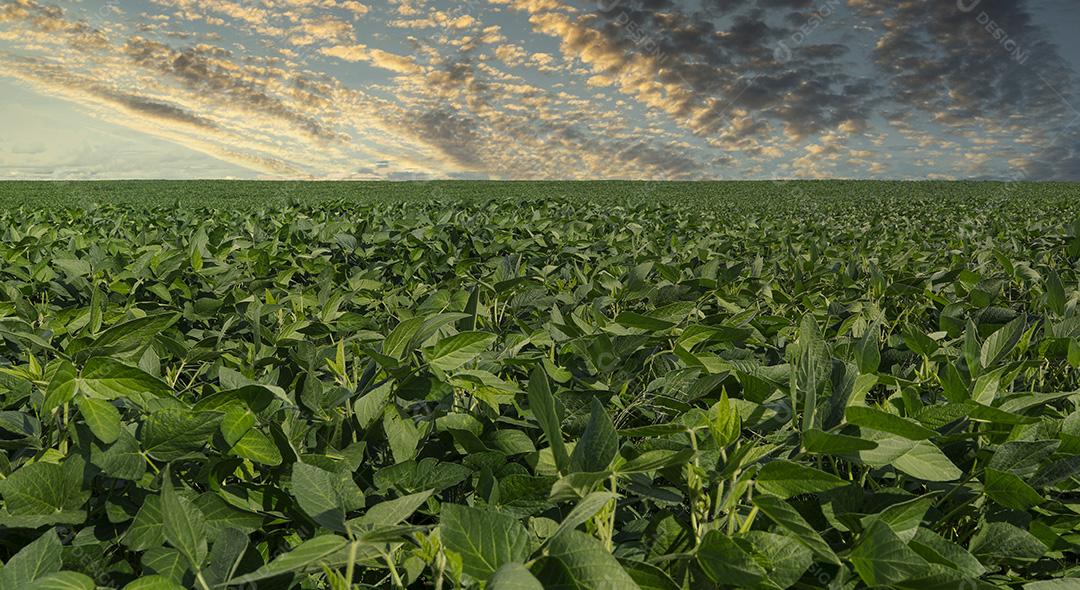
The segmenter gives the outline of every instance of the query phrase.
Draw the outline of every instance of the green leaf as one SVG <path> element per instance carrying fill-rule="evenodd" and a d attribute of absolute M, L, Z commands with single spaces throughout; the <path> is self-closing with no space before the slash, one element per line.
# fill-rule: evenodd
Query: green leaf
<path fill-rule="evenodd" d="M 993 563 L 1003 561 L 1031 561 L 1041 558 L 1048 550 L 1045 544 L 1029 532 L 1010 523 L 1003 522 L 980 523 L 970 543 L 970 551 L 984 563 Z"/>
<path fill-rule="evenodd" d="M 726 447 L 738 439 L 741 428 L 741 420 L 737 410 L 728 397 L 725 389 L 721 394 L 720 400 L 709 409 L 709 430 L 718 447 Z"/>
<path fill-rule="evenodd" d="M 491 577 L 488 581 L 486 588 L 489 590 L 544 590 L 543 586 L 532 574 L 529 570 L 519 563 L 509 563 L 500 567 Z"/>
<path fill-rule="evenodd" d="M 246 404 L 235 400 L 224 407 L 225 411 L 220 428 L 223 437 L 227 445 L 232 446 L 237 444 L 256 424 L 256 418 L 255 413 L 250 410 Z"/>
<path fill-rule="evenodd" d="M 912 420 L 869 407 L 850 406 L 845 409 L 845 416 L 848 422 L 858 426 L 895 434 L 913 440 L 921 440 L 928 439 L 937 435 L 935 431 L 931 430 Z"/>
<path fill-rule="evenodd" d="M 528 400 L 530 408 L 535 418 L 540 425 L 549 442 L 558 471 L 564 474 L 568 472 L 570 462 L 562 436 L 560 419 L 557 412 L 554 398 L 549 387 L 547 376 L 542 368 L 536 368 L 531 374 L 528 385 Z"/>
<path fill-rule="evenodd" d="M 246 534 L 258 530 L 263 522 L 263 516 L 240 509 L 230 504 L 213 492 L 206 492 L 198 496 L 193 503 L 203 515 L 206 525 L 207 537 L 215 541 L 228 530 L 233 529 Z"/>
<path fill-rule="evenodd" d="M 1047 306 L 1056 314 L 1060 316 L 1064 314 L 1067 300 L 1064 286 L 1058 273 L 1051 269 L 1047 274 L 1045 284 L 1045 288 L 1047 300 Z"/>
<path fill-rule="evenodd" d="M 575 590 L 579 589 L 600 590 L 638 590 L 639 586 L 597 539 L 579 531 L 569 530 L 549 541 L 547 555 L 539 560 L 533 568 L 534 574 L 547 590 Z"/>
<path fill-rule="evenodd" d="M 150 575 L 141 577 L 124 586 L 123 590 L 184 590 L 183 586 L 167 577 L 159 575 Z"/>
<path fill-rule="evenodd" d="M 137 401 L 147 394 L 154 396 L 171 396 L 171 388 L 164 382 L 138 368 L 127 365 L 108 357 L 94 357 L 89 360 L 84 367 L 79 380 L 80 390 L 93 397 L 106 400 L 121 398 L 129 398 Z"/>
<path fill-rule="evenodd" d="M 382 526 L 396 525 L 403 521 L 410 516 L 432 496 L 434 489 L 424 491 L 381 502 L 369 508 L 365 514 L 349 522 L 350 526 L 355 523 Z"/>
<path fill-rule="evenodd" d="M 1033 488 L 1020 478 L 1012 473 L 987 467 L 984 473 L 984 491 L 993 500 L 1004 507 L 1016 510 L 1027 510 L 1044 502 L 1044 498 Z"/>
<path fill-rule="evenodd" d="M 858 369 L 861 374 L 871 374 L 876 373 L 879 367 L 881 359 L 878 337 L 879 328 L 875 327 L 872 329 L 867 330 L 863 337 L 856 341 L 855 348 L 855 357 Z"/>
<path fill-rule="evenodd" d="M 819 454 L 846 454 L 864 450 L 869 450 L 878 447 L 876 442 L 858 437 L 829 433 L 816 428 L 803 432 L 803 446 L 807 452 Z"/>
<path fill-rule="evenodd" d="M 0 570 L 0 588 L 11 589 L 28 588 L 32 582 L 50 574 L 60 571 L 62 564 L 62 545 L 55 531 L 51 529 L 43 534 L 34 541 L 21 548 Z"/>
<path fill-rule="evenodd" d="M 341 475 L 302 462 L 298 462 L 293 465 L 290 491 L 303 511 L 318 524 L 335 531 L 346 532 L 345 519 L 347 508 L 344 496 L 344 483 Z"/>
<path fill-rule="evenodd" d="M 694 457 L 694 451 L 690 449 L 679 450 L 657 449 L 647 451 L 630 460 L 616 466 L 615 472 L 622 474 L 646 473 L 678 465 L 684 465 Z"/>
<path fill-rule="evenodd" d="M 441 340 L 437 342 L 430 352 L 425 352 L 425 356 L 429 364 L 447 372 L 453 371 L 471 360 L 486 349 L 496 339 L 496 335 L 489 332 L 463 332 Z"/>
<path fill-rule="evenodd" d="M 120 350 L 129 350 L 146 344 L 152 338 L 170 327 L 180 318 L 181 314 L 173 312 L 167 312 L 134 319 L 112 326 L 100 334 L 92 343 L 91 348 L 112 348 Z"/>
<path fill-rule="evenodd" d="M 83 465 L 79 457 L 73 457 L 60 464 L 38 462 L 23 466 L 0 482 L 0 495 L 5 500 L 7 511 L 13 516 L 58 516 L 68 511 L 81 511 L 91 492 L 82 490 L 83 474 Z"/>
<path fill-rule="evenodd" d="M 354 405 L 354 411 L 360 427 L 365 429 L 371 426 L 375 421 L 384 415 L 384 409 L 391 396 L 393 385 L 393 381 L 388 381 L 357 399 Z"/>
<path fill-rule="evenodd" d="M 573 530 L 586 522 L 604 507 L 617 498 L 617 495 L 611 492 L 603 491 L 597 491 L 589 494 L 578 502 L 568 515 L 564 518 L 552 536 L 553 537 L 568 530 Z"/>
<path fill-rule="evenodd" d="M 569 460 L 571 472 L 596 472 L 606 470 L 616 454 L 618 447 L 618 438 L 612 421 L 598 400 L 592 398 L 590 418 L 580 439 L 575 446 Z"/>
<path fill-rule="evenodd" d="M 844 486 L 848 483 L 836 476 L 810 467 L 787 461 L 778 460 L 767 463 L 758 473 L 755 479 L 755 486 L 760 492 L 776 496 L 782 499 L 786 499 L 797 495 L 820 492 Z"/>
<path fill-rule="evenodd" d="M 849 559 L 861 579 L 869 586 L 889 585 L 930 574 L 930 567 L 926 560 L 908 546 L 882 521 L 874 521 L 864 533 L 849 555 Z"/>
<path fill-rule="evenodd" d="M 123 543 L 133 551 L 142 551 L 162 545 L 166 540 L 164 532 L 164 521 L 162 513 L 160 496 L 148 496 L 140 507 L 132 523 L 124 534 Z"/>
<path fill-rule="evenodd" d="M 676 325 L 676 323 L 629 311 L 623 311 L 618 314 L 614 320 L 618 324 L 626 327 L 650 331 L 663 331 Z"/>
<path fill-rule="evenodd" d="M 47 387 L 46 395 L 41 408 L 42 414 L 49 414 L 64 404 L 70 402 L 75 396 L 78 384 L 77 371 L 74 365 L 66 360 L 59 360 Z"/>
<path fill-rule="evenodd" d="M 711 530 L 704 536 L 697 550 L 697 560 L 699 565 L 712 581 L 718 584 L 731 585 L 744 588 L 755 586 L 765 578 L 767 573 L 755 560 L 753 556 L 732 539 L 718 530 Z"/>
<path fill-rule="evenodd" d="M 795 368 L 791 375 L 792 408 L 801 409 L 803 414 L 802 430 L 807 430 L 818 426 L 816 417 L 818 393 L 819 388 L 826 381 L 831 368 L 830 359 L 827 348 L 815 319 L 811 313 L 806 313 L 800 323 L 798 340 L 791 346 Z"/>
<path fill-rule="evenodd" d="M 1069 577 L 1050 580 L 1031 582 L 1024 584 L 1023 590 L 1074 590 L 1080 587 L 1080 578 L 1074 577 Z"/>
<path fill-rule="evenodd" d="M 915 441 L 881 432 L 880 436 L 870 438 L 879 444 L 875 449 L 858 452 L 862 461 L 874 467 L 891 466 L 911 476 L 928 481 L 954 481 L 963 474 L 931 441 Z"/>
<path fill-rule="evenodd" d="M 505 564 L 526 561 L 531 551 L 531 540 L 529 534 L 517 519 L 491 510 L 452 504 L 443 504 L 439 529 L 445 549 L 461 557 L 463 573 L 479 580 L 486 580 Z"/>
<path fill-rule="evenodd" d="M 276 466 L 282 464 L 282 456 L 279 449 L 270 438 L 258 430 L 253 429 L 246 432 L 238 442 L 230 449 L 230 453 L 250 460 L 254 462 L 270 466 Z"/>
<path fill-rule="evenodd" d="M 923 527 L 919 527 L 914 537 L 909 543 L 910 547 L 932 563 L 938 563 L 954 569 L 971 578 L 978 578 L 985 574 L 987 570 L 973 555 L 958 545 Z"/>
<path fill-rule="evenodd" d="M 140 480 L 147 469 L 147 465 L 138 442 L 132 434 L 121 427 L 117 440 L 103 450 L 97 445 L 93 445 L 91 452 L 92 463 L 97 466 L 107 475 L 114 478 L 136 481 Z"/>
<path fill-rule="evenodd" d="M 872 522 L 879 521 L 884 522 L 905 543 L 913 539 L 933 501 L 933 497 L 924 496 L 893 504 L 884 509 L 862 518 L 862 524 L 864 529 L 869 527 Z"/>
<path fill-rule="evenodd" d="M 116 441 L 120 435 L 121 427 L 121 419 L 119 411 L 108 401 L 81 396 L 77 399 L 76 404 L 90 430 L 98 439 L 107 444 Z"/>
<path fill-rule="evenodd" d="M 291 572 L 316 570 L 321 569 L 324 564 L 334 564 L 338 561 L 336 557 L 347 546 L 348 542 L 345 538 L 335 535 L 320 535 L 304 542 L 291 551 L 279 556 L 274 560 L 251 573 L 229 580 L 229 586 L 249 584 Z"/>
<path fill-rule="evenodd" d="M 773 496 L 766 496 L 758 495 L 753 497 L 753 503 L 770 519 L 782 528 L 793 534 L 794 538 L 809 549 L 820 558 L 838 565 L 840 561 L 835 553 L 819 534 L 805 519 L 798 511 L 785 501 Z"/>
<path fill-rule="evenodd" d="M 84 574 L 72 571 L 61 571 L 46 575 L 37 579 L 29 586 L 29 590 L 95 590 L 96 586 L 93 580 L 88 576 Z"/>
<path fill-rule="evenodd" d="M 205 518 L 201 511 L 191 502 L 176 493 L 171 480 L 170 471 L 167 467 L 162 474 L 162 483 L 160 497 L 164 536 L 168 542 L 182 554 L 194 570 L 200 569 L 207 555 L 208 550 Z"/>
<path fill-rule="evenodd" d="M 993 367 L 1013 350 L 1022 336 L 1026 325 L 1026 318 L 1021 315 L 993 333 L 981 346 L 979 360 L 982 369 Z"/>
<path fill-rule="evenodd" d="M 140 432 L 143 448 L 150 456 L 162 461 L 170 461 L 192 453 L 200 452 L 210 441 L 211 436 L 219 429 L 223 416 L 221 412 L 201 411 L 176 408 L 156 411 L 149 416 L 144 423 Z"/>
<path fill-rule="evenodd" d="M 391 358 L 397 360 L 403 360 L 406 353 L 411 352 L 413 339 L 425 321 L 425 317 L 417 316 L 400 322 L 390 334 L 384 340 L 382 353 Z"/>

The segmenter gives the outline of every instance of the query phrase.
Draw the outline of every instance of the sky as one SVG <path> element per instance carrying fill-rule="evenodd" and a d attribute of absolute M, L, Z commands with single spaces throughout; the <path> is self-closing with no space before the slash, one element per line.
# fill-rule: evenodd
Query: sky
<path fill-rule="evenodd" d="M 1080 180 L 1080 2 L 1067 0 L 427 0 L 0 0 L 0 179 L 212 178 L 421 179 L 639 179 L 662 180 L 820 178 Z"/>

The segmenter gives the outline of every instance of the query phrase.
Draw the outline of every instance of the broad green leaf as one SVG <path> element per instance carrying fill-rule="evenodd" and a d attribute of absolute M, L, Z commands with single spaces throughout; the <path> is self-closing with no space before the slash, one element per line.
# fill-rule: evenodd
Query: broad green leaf
<path fill-rule="evenodd" d="M 140 507 L 133 521 L 124 534 L 123 543 L 133 551 L 141 551 L 162 545 L 166 540 L 164 532 L 164 520 L 161 507 L 160 496 L 148 496 Z"/>
<path fill-rule="evenodd" d="M 557 412 L 555 401 L 550 389 L 546 375 L 542 369 L 538 368 L 531 373 L 528 385 L 528 402 L 532 412 L 547 438 L 554 457 L 556 466 L 560 473 L 567 473 L 569 466 L 569 457 L 562 437 L 561 420 Z"/>
<path fill-rule="evenodd" d="M 159 410 L 149 415 L 143 424 L 140 432 L 143 448 L 150 456 L 162 461 L 170 461 L 203 450 L 209 443 L 213 434 L 219 429 L 223 416 L 221 412 L 197 411 L 177 408 Z"/>
<path fill-rule="evenodd" d="M 141 577 L 129 583 L 123 587 L 123 590 L 184 590 L 183 586 L 167 577 L 159 575 L 151 575 Z"/>
<path fill-rule="evenodd" d="M 443 504 L 439 528 L 442 541 L 446 550 L 460 556 L 464 573 L 477 580 L 487 580 L 501 567 L 509 563 L 524 562 L 531 552 L 531 540 L 528 532 L 517 519 L 491 510 L 452 504 Z"/>
<path fill-rule="evenodd" d="M 321 535 L 305 541 L 292 550 L 277 557 L 252 573 L 237 577 L 229 581 L 229 586 L 249 584 L 290 572 L 320 570 L 323 564 L 334 564 L 338 562 L 337 556 L 346 548 L 348 542 L 345 538 L 335 535 Z"/>
<path fill-rule="evenodd" d="M 603 491 L 598 491 L 591 493 L 579 501 L 566 517 L 562 521 L 552 536 L 556 536 L 568 530 L 573 530 L 590 519 L 603 508 L 618 497 L 611 492 Z"/>
<path fill-rule="evenodd" d="M 1070 577 L 1066 578 L 1061 578 L 1050 580 L 1031 582 L 1024 584 L 1023 590 L 1072 590 L 1076 588 L 1080 588 L 1080 577 Z"/>
<path fill-rule="evenodd" d="M 931 438 L 937 435 L 936 431 L 931 430 L 912 420 L 869 407 L 850 406 L 845 409 L 845 417 L 849 423 L 862 427 L 869 428 L 898 435 L 913 440 L 922 440 Z"/>
<path fill-rule="evenodd" d="M 685 449 L 680 451 L 661 449 L 647 451 L 630 460 L 620 464 L 617 463 L 615 471 L 622 474 L 645 473 L 678 465 L 685 465 L 694 455 L 693 449 Z"/>
<path fill-rule="evenodd" d="M 1049 550 L 1040 540 L 1029 532 L 1008 522 L 988 522 L 980 524 L 970 542 L 969 550 L 984 563 L 993 563 L 1006 560 L 1033 561 L 1043 556 Z"/>
<path fill-rule="evenodd" d="M 245 458 L 257 463 L 272 466 L 276 466 L 282 463 L 281 453 L 273 441 L 259 430 L 252 429 L 247 431 L 235 445 L 229 450 L 233 454 Z"/>
<path fill-rule="evenodd" d="M 994 366 L 1014 349 L 1024 332 L 1026 321 L 1025 316 L 1019 316 L 989 336 L 981 346 L 979 360 L 981 367 L 985 369 Z"/>
<path fill-rule="evenodd" d="M 396 525 L 408 518 L 432 496 L 433 490 L 422 491 L 390 500 L 386 500 L 368 508 L 364 515 L 350 521 L 350 525 L 355 523 L 382 526 Z"/>
<path fill-rule="evenodd" d="M 62 566 L 62 545 L 55 531 L 50 529 L 35 540 L 21 548 L 0 570 L 0 588 L 8 589 L 29 588 L 32 582 L 59 571 Z"/>
<path fill-rule="evenodd" d="M 677 325 L 672 322 L 629 311 L 623 311 L 616 316 L 614 321 L 619 324 L 626 327 L 650 331 L 662 331 Z"/>
<path fill-rule="evenodd" d="M 92 463 L 98 467 L 107 475 L 114 478 L 136 481 L 140 480 L 147 469 L 147 463 L 142 453 L 139 443 L 128 430 L 121 428 L 115 442 L 103 449 L 96 444 L 92 446 L 91 455 Z"/>
<path fill-rule="evenodd" d="M 85 574 L 72 571 L 60 571 L 37 578 L 29 587 L 29 590 L 95 590 L 96 586 L 93 580 Z"/>
<path fill-rule="evenodd" d="M 430 352 L 425 352 L 425 358 L 433 366 L 448 372 L 453 371 L 473 359 L 487 348 L 496 339 L 496 335 L 485 332 L 462 332 L 437 342 Z"/>
<path fill-rule="evenodd" d="M 883 522 L 879 520 L 873 522 L 865 531 L 851 552 L 849 558 L 855 570 L 863 581 L 870 586 L 888 585 L 924 576 L 930 573 L 930 564 L 909 547 Z"/>
<path fill-rule="evenodd" d="M 382 353 L 391 358 L 402 361 L 406 353 L 411 352 L 411 344 L 415 336 L 425 321 L 425 317 L 413 317 L 400 322 L 384 341 Z"/>
<path fill-rule="evenodd" d="M 220 429 L 226 444 L 232 446 L 237 444 L 256 424 L 256 418 L 255 413 L 250 410 L 247 405 L 241 402 L 233 402 L 224 407 L 225 412 L 222 418 Z"/>
<path fill-rule="evenodd" d="M 543 590 L 544 586 L 539 582 L 525 566 L 519 563 L 507 563 L 499 568 L 491 577 L 488 581 L 486 587 L 489 590 Z"/>
<path fill-rule="evenodd" d="M 41 408 L 42 414 L 49 414 L 74 398 L 78 385 L 78 376 L 76 368 L 69 360 L 58 360 L 56 369 L 53 373 L 48 385 L 46 395 Z"/>
<path fill-rule="evenodd" d="M 569 460 L 570 470 L 574 472 L 596 472 L 606 470 L 616 454 L 618 447 L 618 437 L 611 419 L 606 412 L 603 405 L 594 397 L 591 404 L 590 419 L 580 439 L 575 446 Z"/>
<path fill-rule="evenodd" d="M 580 531 L 569 530 L 550 541 L 547 547 L 547 555 L 538 561 L 532 570 L 545 589 L 568 590 L 586 588 L 593 590 L 638 590 L 639 586 L 612 555 L 603 546 L 599 540 Z"/>
<path fill-rule="evenodd" d="M 385 408 L 390 398 L 393 387 L 393 382 L 389 381 L 358 398 L 354 404 L 354 412 L 361 428 L 365 429 L 369 427 L 377 420 L 383 416 Z"/>
<path fill-rule="evenodd" d="M 203 515 L 208 538 L 215 542 L 217 538 L 229 529 L 237 530 L 243 533 L 251 533 L 259 529 L 264 520 L 261 515 L 243 510 L 230 504 L 213 492 L 206 492 L 195 498 L 193 503 Z"/>
<path fill-rule="evenodd" d="M 834 552 L 815 529 L 809 524 L 797 510 L 785 501 L 773 496 L 766 496 L 758 495 L 753 498 L 753 503 L 771 520 L 783 529 L 791 533 L 793 537 L 809 549 L 820 558 L 835 564 L 839 564 L 840 560 Z"/>
<path fill-rule="evenodd" d="M 111 358 L 103 357 L 95 357 L 86 362 L 79 379 L 80 390 L 93 397 L 105 400 L 121 398 L 141 399 L 144 395 L 157 396 L 171 396 L 171 389 L 166 383 L 136 367 L 129 366 Z"/>
<path fill-rule="evenodd" d="M 733 585 L 740 587 L 753 587 L 766 578 L 767 572 L 757 563 L 752 555 L 735 541 L 720 531 L 714 530 L 708 532 L 703 538 L 697 550 L 697 563 L 712 581 L 718 584 Z"/>
<path fill-rule="evenodd" d="M 116 441 L 120 435 L 121 427 L 121 420 L 120 413 L 113 404 L 104 400 L 80 396 L 76 401 L 78 408 L 91 431 L 98 439 L 107 444 Z"/>
<path fill-rule="evenodd" d="M 755 487 L 762 493 L 773 495 L 785 499 L 802 494 L 821 492 L 847 485 L 845 481 L 834 475 L 810 467 L 787 461 L 773 461 L 768 463 L 760 470 L 755 478 Z"/>
<path fill-rule="evenodd" d="M 952 568 L 971 578 L 978 578 L 985 574 L 987 570 L 974 556 L 962 547 L 945 539 L 936 533 L 924 527 L 920 527 L 913 538 L 909 543 L 910 547 L 932 563 L 938 563 Z"/>
<path fill-rule="evenodd" d="M 885 433 L 869 438 L 878 444 L 877 448 L 858 452 L 860 460 L 874 467 L 882 467 L 891 466 L 913 477 L 928 481 L 954 481 L 963 474 L 931 441 L 916 441 Z"/>
<path fill-rule="evenodd" d="M 1016 510 L 1027 510 L 1044 502 L 1044 498 L 1033 488 L 1013 473 L 1002 471 L 988 467 L 984 473 L 984 491 L 993 500 L 1004 507 Z"/>
<path fill-rule="evenodd" d="M 735 406 L 729 401 L 726 391 L 722 391 L 720 400 L 709 409 L 709 430 L 718 447 L 725 447 L 738 439 L 741 428 L 741 420 Z"/>
<path fill-rule="evenodd" d="M 753 530 L 740 535 L 741 540 L 749 542 L 756 562 L 767 572 L 767 582 L 780 588 L 790 588 L 805 574 L 814 561 L 813 552 L 791 537 L 762 531 Z"/>
<path fill-rule="evenodd" d="M 869 528 L 872 522 L 879 521 L 884 522 L 901 540 L 907 543 L 915 536 L 927 512 L 933 503 L 934 498 L 927 496 L 922 496 L 903 502 L 893 504 L 884 509 L 862 518 L 863 528 Z"/>
<path fill-rule="evenodd" d="M 191 502 L 176 493 L 171 481 L 170 472 L 167 468 L 162 474 L 162 481 L 160 499 L 164 535 L 167 541 L 185 557 L 192 568 L 196 570 L 200 569 L 207 555 L 208 549 L 205 518 L 201 511 Z"/>
<path fill-rule="evenodd" d="M 100 334 L 91 345 L 92 348 L 117 348 L 123 350 L 135 348 L 144 345 L 153 337 L 170 327 L 182 316 L 178 313 L 166 312 L 134 319 L 112 326 Z"/>
<path fill-rule="evenodd" d="M 343 479 L 340 475 L 303 462 L 293 464 L 290 491 L 296 499 L 299 506 L 310 518 L 320 525 L 335 531 L 342 532 L 346 531 L 345 518 L 347 507 Z"/>
<path fill-rule="evenodd" d="M 846 454 L 859 451 L 877 448 L 876 442 L 858 437 L 829 433 L 816 428 L 803 432 L 803 445 L 807 452 L 821 454 Z"/>
<path fill-rule="evenodd" d="M 819 387 L 824 383 L 831 368 L 829 354 L 816 321 L 811 313 L 804 315 L 800 324 L 798 340 L 791 348 L 795 358 L 789 359 L 795 364 L 795 370 L 791 374 L 791 391 L 793 407 L 801 410 L 803 415 L 802 430 L 808 430 L 817 426 L 816 416 Z"/>
<path fill-rule="evenodd" d="M 69 511 L 80 511 L 90 496 L 90 492 L 82 490 L 83 474 L 82 464 L 78 457 L 72 457 L 61 464 L 37 462 L 21 467 L 4 479 L 0 480 L 0 495 L 4 499 L 7 511 L 13 516 L 60 516 Z"/>

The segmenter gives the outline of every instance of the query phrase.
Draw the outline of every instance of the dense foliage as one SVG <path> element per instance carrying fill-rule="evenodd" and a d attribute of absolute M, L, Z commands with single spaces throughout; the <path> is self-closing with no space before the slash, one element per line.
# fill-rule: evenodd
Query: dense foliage
<path fill-rule="evenodd" d="M 1 187 L 9 206 L 0 215 L 0 588 L 485 588 L 966 588 L 1021 587 L 1040 590 L 1077 587 L 1080 534 L 1080 191 L 1069 186 L 776 184 L 705 188 L 617 184 L 593 200 L 587 183 L 542 198 L 513 184 L 492 199 L 458 184 L 427 183 L 425 198 L 315 198 L 318 187 L 233 207 L 213 201 L 213 184 L 200 185 L 212 206 L 180 206 L 51 198 L 33 205 L 29 185 Z M 263 187 L 277 196 L 296 187 Z"/>

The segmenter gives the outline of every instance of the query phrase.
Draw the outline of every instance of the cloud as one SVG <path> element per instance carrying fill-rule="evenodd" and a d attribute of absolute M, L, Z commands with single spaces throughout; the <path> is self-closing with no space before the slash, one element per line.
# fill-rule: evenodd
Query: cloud
<path fill-rule="evenodd" d="M 0 74 L 85 107 L 89 113 L 269 175 L 332 177 L 352 176 L 540 178 L 710 178 L 736 176 L 918 175 L 991 176 L 1018 172 L 1033 178 L 1078 178 L 1078 133 L 1069 125 L 1075 74 L 1021 0 L 984 0 L 977 11 L 964 13 L 952 2 L 861 0 L 704 0 L 692 3 L 669 0 L 627 0 L 604 4 L 555 0 L 496 0 L 449 3 L 438 0 L 393 0 L 388 6 L 345 0 L 154 0 L 154 13 L 115 15 L 77 4 L 65 9 L 36 0 L 0 4 Z"/>
<path fill-rule="evenodd" d="M 355 45 L 326 47 L 319 50 L 321 54 L 352 62 L 366 62 L 377 67 L 400 73 L 421 73 L 424 69 L 418 65 L 411 56 L 402 56 L 378 49 L 374 49 L 361 44 Z"/>

